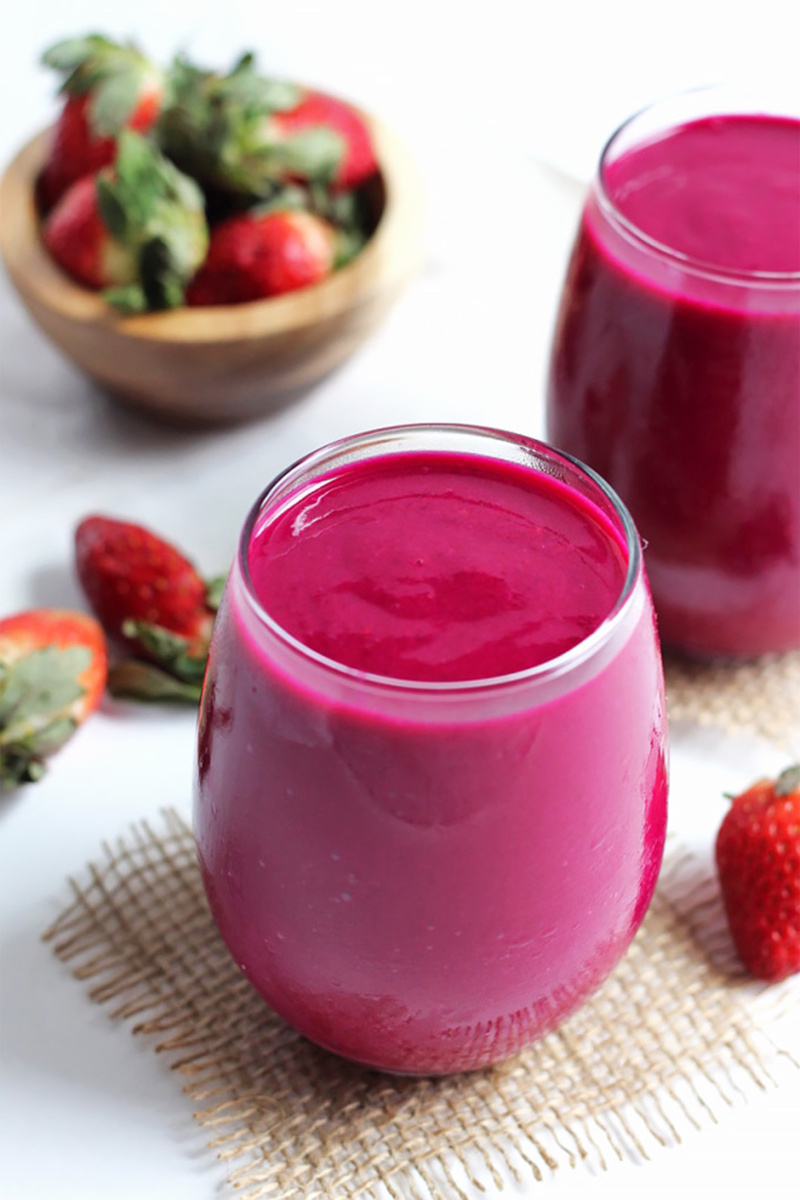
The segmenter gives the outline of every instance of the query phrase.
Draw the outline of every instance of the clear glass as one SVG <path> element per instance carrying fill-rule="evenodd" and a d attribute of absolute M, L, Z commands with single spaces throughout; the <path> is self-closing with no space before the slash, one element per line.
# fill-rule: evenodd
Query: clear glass
<path fill-rule="evenodd" d="M 215 919 L 236 962 L 272 1007 L 309 1039 L 346 1057 L 388 1071 L 431 1074 L 474 1069 L 508 1056 L 557 1025 L 604 979 L 628 946 L 651 899 L 662 854 L 666 815 L 666 723 L 660 654 L 636 530 L 609 486 L 571 459 L 522 436 L 464 426 L 411 426 L 361 435 L 319 450 L 274 480 L 251 511 L 217 620 L 201 707 L 195 821 L 201 868 Z M 588 638 L 554 660 L 515 674 L 460 683 L 415 682 L 361 673 L 311 651 L 282 629 L 261 606 L 248 572 L 248 550 L 256 522 L 324 474 L 370 458 L 424 450 L 457 451 L 481 461 L 502 459 L 554 477 L 591 500 L 627 548 L 627 577 L 609 617 Z"/>
<path fill-rule="evenodd" d="M 554 337 L 548 391 L 548 439 L 591 465 L 612 484 L 629 507 L 646 544 L 646 561 L 663 642 L 699 656 L 746 657 L 800 646 L 800 272 L 732 269 L 715 263 L 712 256 L 688 255 L 648 235 L 620 211 L 607 187 L 609 172 L 622 156 L 692 122 L 718 117 L 755 116 L 791 123 L 800 119 L 796 91 L 775 88 L 775 96 L 754 96 L 751 89 L 731 86 L 697 90 L 666 100 L 632 117 L 608 141 L 586 203 L 567 275 Z M 714 222 L 715 214 L 697 212 L 694 218 Z M 800 208 L 800 161 L 798 157 L 797 203 Z"/>

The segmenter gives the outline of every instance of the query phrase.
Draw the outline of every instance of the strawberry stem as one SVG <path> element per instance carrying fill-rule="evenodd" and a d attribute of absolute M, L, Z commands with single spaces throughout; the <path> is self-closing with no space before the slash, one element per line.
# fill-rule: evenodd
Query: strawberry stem
<path fill-rule="evenodd" d="M 782 772 L 776 781 L 774 790 L 776 796 L 787 796 L 800 789 L 800 764 L 793 764 Z"/>
<path fill-rule="evenodd" d="M 206 605 L 212 612 L 216 613 L 221 602 L 222 596 L 227 579 L 227 576 L 223 574 L 212 578 L 206 581 Z"/>
<path fill-rule="evenodd" d="M 137 660 L 125 660 L 110 668 L 108 679 L 108 690 L 114 698 L 153 702 L 174 702 L 198 704 L 201 692 L 201 684 L 191 684 L 183 682 L 157 667 Z"/>
<path fill-rule="evenodd" d="M 207 646 L 200 653 L 194 652 L 189 640 L 162 627 L 145 622 L 128 620 L 123 623 L 122 630 L 125 637 L 141 646 L 160 668 L 181 682 L 198 686 L 202 683 L 207 657 Z"/>
<path fill-rule="evenodd" d="M 42 777 L 46 770 L 46 766 L 43 760 L 32 756 L 25 747 L 10 745 L 0 749 L 0 789 L 13 789 L 25 783 L 35 782 Z"/>

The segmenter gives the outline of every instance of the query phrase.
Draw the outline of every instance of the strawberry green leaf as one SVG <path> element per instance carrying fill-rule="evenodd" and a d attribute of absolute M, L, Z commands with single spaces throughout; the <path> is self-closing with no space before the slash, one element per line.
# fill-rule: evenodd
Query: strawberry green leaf
<path fill-rule="evenodd" d="M 112 75 L 100 81 L 94 88 L 90 103 L 90 117 L 93 131 L 98 136 L 112 136 L 120 131 L 136 107 L 141 88 L 141 80 L 137 72 L 127 71 Z"/>
<path fill-rule="evenodd" d="M 270 197 L 285 176 L 292 173 L 308 178 L 332 179 L 344 152 L 344 141 L 330 129 L 305 130 L 287 139 L 269 136 L 269 118 L 273 113 L 291 110 L 302 100 L 302 88 L 259 74 L 253 54 L 245 54 L 226 77 L 199 71 L 181 59 L 173 65 L 168 84 L 169 103 L 164 106 L 159 124 L 160 142 L 170 158 L 205 185 L 252 197 Z"/>
<path fill-rule="evenodd" d="M 160 199 L 172 196 L 171 182 L 168 171 L 162 171 L 162 161 L 158 151 L 142 136 L 127 130 L 120 135 L 114 173 L 113 191 L 119 203 L 124 209 L 128 226 L 136 228 L 144 225 L 151 217 Z"/>
<path fill-rule="evenodd" d="M 139 270 L 146 307 L 155 311 L 179 307 L 184 303 L 183 275 L 169 242 L 163 236 L 150 239 L 141 247 L 139 262 Z"/>
<path fill-rule="evenodd" d="M 61 40 L 46 50 L 41 57 L 42 64 L 60 73 L 71 73 L 81 66 L 91 57 L 115 45 L 101 35 L 93 34 L 86 36 Z"/>
<path fill-rule="evenodd" d="M 800 790 L 800 764 L 794 764 L 782 772 L 778 778 L 775 785 L 775 794 L 778 796 L 787 796 L 795 791 Z"/>
<path fill-rule="evenodd" d="M 256 57 L 255 51 L 249 50 L 243 52 L 235 63 L 230 73 L 230 77 L 238 74 L 244 71 L 255 69 Z"/>
<path fill-rule="evenodd" d="M 28 754 L 34 759 L 45 759 L 51 756 L 65 744 L 76 730 L 78 724 L 70 717 L 59 717 L 41 729 L 20 740 L 17 744 L 18 750 Z"/>
<path fill-rule="evenodd" d="M 174 308 L 184 303 L 184 287 L 204 259 L 208 244 L 208 228 L 205 215 L 203 194 L 197 184 L 174 166 L 145 138 L 130 130 L 123 130 L 118 141 L 118 152 L 113 175 L 101 174 L 97 184 L 98 205 L 101 218 L 111 236 L 134 253 L 138 268 L 137 278 L 131 286 L 113 288 L 105 293 L 107 300 L 120 311 L 128 313 Z"/>
<path fill-rule="evenodd" d="M 295 85 L 286 81 L 267 78 L 263 78 L 261 94 L 263 104 L 270 112 L 277 112 L 290 111 L 299 104 L 302 96 L 301 90 Z"/>
<path fill-rule="evenodd" d="M 64 40 L 49 48 L 42 57 L 42 63 L 64 76 L 60 92 L 75 95 L 92 94 L 90 116 L 94 132 L 99 136 L 107 136 L 117 132 L 130 114 L 148 79 L 156 80 L 160 74 L 135 45 L 117 43 L 100 35 L 93 34 L 82 38 Z"/>
<path fill-rule="evenodd" d="M 308 191 L 299 186 L 289 185 L 277 188 L 273 195 L 261 203 L 252 207 L 250 211 L 255 215 L 265 215 L 272 212 L 291 211 L 309 211 L 311 207 L 311 198 Z"/>
<path fill-rule="evenodd" d="M 357 235 L 366 241 L 369 216 L 366 210 L 363 196 L 357 191 L 334 192 L 320 182 L 312 182 L 309 189 L 313 212 L 348 234 Z"/>
<path fill-rule="evenodd" d="M 116 168 L 115 194 L 126 210 L 129 226 L 136 225 L 140 245 L 156 236 L 163 236 L 175 250 L 176 260 L 184 268 L 189 264 L 193 272 L 204 256 L 207 245 L 207 228 L 205 223 L 203 194 L 195 182 L 180 171 L 141 135 L 125 129 L 120 136 Z"/>
<path fill-rule="evenodd" d="M 112 180 L 101 175 L 96 182 L 98 205 L 101 219 L 113 238 L 123 243 L 127 240 L 129 225 L 125 206 L 118 192 L 118 188 Z"/>
<path fill-rule="evenodd" d="M 51 645 L 29 653 L 12 664 L 0 664 L 0 743 L 11 743 L 47 726 L 55 715 L 59 715 L 84 694 L 84 689 L 77 679 L 91 664 L 91 650 L 81 646 L 59 647 Z"/>
<path fill-rule="evenodd" d="M 227 575 L 220 575 L 206 581 L 206 605 L 212 612 L 216 612 L 219 607 L 227 580 Z"/>
<path fill-rule="evenodd" d="M 159 145 L 179 166 L 184 167 L 187 157 L 190 162 L 206 150 L 213 110 L 212 94 L 220 78 L 211 72 L 201 70 L 180 55 L 173 61 L 166 75 L 163 105 L 156 128 Z"/>
<path fill-rule="evenodd" d="M 341 192 L 327 196 L 329 208 L 328 219 L 332 221 L 346 229 L 353 230 L 360 229 L 364 223 L 361 199 L 355 192 Z"/>
<path fill-rule="evenodd" d="M 34 782 L 41 778 L 46 770 L 46 765 L 42 760 L 32 756 L 21 746 L 0 746 L 0 789 L 14 788 L 24 783 Z"/>
<path fill-rule="evenodd" d="M 129 284 L 104 289 L 102 295 L 106 302 L 123 315 L 137 315 L 147 311 L 148 307 L 148 301 L 142 286 L 138 284 Z"/>
<path fill-rule="evenodd" d="M 334 254 L 333 269 L 338 270 L 357 257 L 362 250 L 367 241 L 366 237 L 361 231 L 340 229 L 336 234 Z"/>
<path fill-rule="evenodd" d="M 50 645 L 33 651 L 10 664 L 0 664 L 0 783 L 13 786 L 40 778 L 44 771 L 44 760 L 59 749 L 72 736 L 77 722 L 68 710 L 85 692 L 78 679 L 91 663 L 92 655 L 89 648 L 75 645 L 63 648 Z"/>
<path fill-rule="evenodd" d="M 183 682 L 201 684 L 204 675 L 207 655 L 192 653 L 189 640 L 159 626 L 139 621 L 127 621 L 123 623 L 122 631 L 125 637 L 135 641 L 167 672 Z"/>
<path fill-rule="evenodd" d="M 255 55 L 251 52 L 247 52 L 238 61 L 230 73 L 219 82 L 216 94 L 221 101 L 235 103 L 260 114 L 265 114 L 275 111 L 286 111 L 292 109 L 300 102 L 301 90 L 295 85 L 285 81 L 272 79 L 259 73 L 257 69 Z"/>
<path fill-rule="evenodd" d="M 132 699 L 153 702 L 174 701 L 195 704 L 199 702 L 201 689 L 200 684 L 193 684 L 182 682 L 158 667 L 135 660 L 126 660 L 113 666 L 109 672 L 108 689 L 112 696 L 121 699 Z"/>
<path fill-rule="evenodd" d="M 272 156 L 275 165 L 289 173 L 310 180 L 331 180 L 335 175 L 345 153 L 344 139 L 331 129 L 320 126 L 307 128 L 279 141 L 267 145 L 264 150 Z"/>

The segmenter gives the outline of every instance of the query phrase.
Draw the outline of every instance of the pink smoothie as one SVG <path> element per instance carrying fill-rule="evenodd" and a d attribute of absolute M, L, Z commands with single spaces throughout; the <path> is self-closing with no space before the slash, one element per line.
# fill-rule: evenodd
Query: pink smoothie
<path fill-rule="evenodd" d="M 751 655 L 800 645 L 800 122 L 776 117 L 735 115 L 694 120 L 606 159 L 587 204 L 569 272 L 554 343 L 549 394 L 548 436 L 601 473 L 627 502 L 647 545 L 646 559 L 663 641 L 700 654 Z"/>
<path fill-rule="evenodd" d="M 264 505 L 255 518 L 218 619 L 202 708 L 196 822 L 200 859 L 214 916 L 236 961 L 274 1009 L 315 1042 L 355 1060 L 385 1069 L 427 1073 L 473 1068 L 506 1056 L 561 1021 L 602 980 L 629 944 L 652 894 L 663 845 L 666 794 L 662 679 L 649 596 L 640 570 L 628 581 L 629 540 L 609 502 L 529 467 L 473 454 L 415 450 L 346 463 Z"/>
<path fill-rule="evenodd" d="M 461 454 L 405 454 L 371 461 L 355 470 L 336 473 L 256 529 L 249 553 L 249 569 L 257 596 L 275 621 L 307 647 L 348 667 L 401 680 L 466 681 L 511 674 L 553 659 L 586 638 L 608 616 L 622 590 L 627 569 L 624 547 L 610 522 L 584 498 L 545 475 L 532 490 L 529 469 L 505 462 L 487 470 L 486 461 Z"/>

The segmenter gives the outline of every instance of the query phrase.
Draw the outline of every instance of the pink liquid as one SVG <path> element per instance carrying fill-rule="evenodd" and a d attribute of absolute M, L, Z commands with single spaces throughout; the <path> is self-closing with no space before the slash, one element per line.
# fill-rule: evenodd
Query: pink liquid
<path fill-rule="evenodd" d="M 342 671 L 264 626 L 236 569 L 215 630 L 201 719 L 196 825 L 201 864 L 214 916 L 236 961 L 274 1009 L 315 1042 L 355 1060 L 390 1070 L 431 1073 L 475 1068 L 508 1055 L 557 1024 L 602 980 L 624 952 L 650 901 L 662 852 L 665 820 L 664 708 L 660 664 L 647 588 L 641 578 L 612 633 L 571 668 L 533 683 L 529 676 L 486 686 L 465 681 L 522 671 L 580 644 L 607 618 L 624 588 L 626 546 L 614 518 L 572 487 L 533 470 L 481 457 L 430 452 L 396 454 L 338 468 L 258 520 L 247 551 L 252 588 L 271 618 L 300 643 L 350 668 Z"/>
<path fill-rule="evenodd" d="M 554 479 L 542 478 L 532 492 L 529 469 L 503 463 L 488 472 L 485 461 L 462 455 L 440 453 L 379 458 L 354 471 L 334 475 L 256 532 L 248 558 L 255 591 L 271 616 L 306 647 L 357 670 L 407 680 L 462 681 L 510 674 L 556 658 L 590 634 L 610 612 L 624 584 L 627 567 L 619 537 L 602 513 Z"/>
<path fill-rule="evenodd" d="M 694 121 L 628 151 L 606 165 L 602 178 L 610 203 L 629 225 L 627 231 L 594 191 L 589 197 L 569 271 L 554 343 L 549 396 L 548 437 L 607 478 L 629 506 L 647 546 L 647 565 L 663 641 L 700 654 L 750 655 L 800 646 L 800 281 L 758 282 L 748 271 L 800 272 L 800 122 L 770 117 L 729 116 Z M 706 266 L 686 264 L 681 254 Z M 652 249 L 647 238 L 668 250 Z"/>

